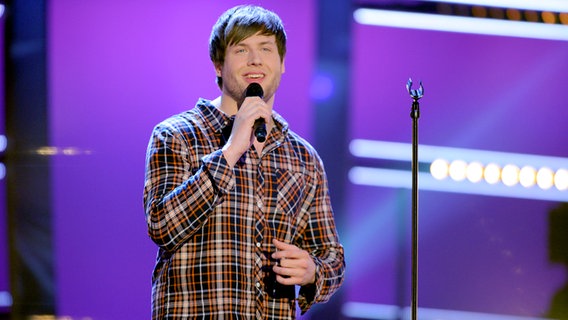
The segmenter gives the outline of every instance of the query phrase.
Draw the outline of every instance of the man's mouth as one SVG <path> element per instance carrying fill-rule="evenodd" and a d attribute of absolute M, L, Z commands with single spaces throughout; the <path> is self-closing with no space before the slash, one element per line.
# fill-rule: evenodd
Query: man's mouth
<path fill-rule="evenodd" d="M 264 74 L 246 74 L 246 78 L 251 79 L 260 79 L 264 78 Z"/>

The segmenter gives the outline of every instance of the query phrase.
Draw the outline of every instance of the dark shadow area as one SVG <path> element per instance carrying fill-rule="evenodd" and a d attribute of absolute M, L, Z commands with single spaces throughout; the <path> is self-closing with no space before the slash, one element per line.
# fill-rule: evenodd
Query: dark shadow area
<path fill-rule="evenodd" d="M 564 203 L 549 212 L 549 257 L 551 262 L 564 264 L 568 272 L 568 203 Z M 561 320 L 568 319 L 568 281 L 554 294 L 547 317 Z"/>

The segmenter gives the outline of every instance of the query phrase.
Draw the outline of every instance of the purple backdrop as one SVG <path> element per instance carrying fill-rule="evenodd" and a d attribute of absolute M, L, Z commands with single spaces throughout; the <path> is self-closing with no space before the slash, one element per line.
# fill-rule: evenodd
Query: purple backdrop
<path fill-rule="evenodd" d="M 157 249 L 147 236 L 142 201 L 145 151 L 152 127 L 165 117 L 192 107 L 198 97 L 215 98 L 219 93 L 215 80 L 214 70 L 208 57 L 208 41 L 211 28 L 220 13 L 241 1 L 193 1 L 177 0 L 156 2 L 147 0 L 125 1 L 86 1 L 56 0 L 49 3 L 49 63 L 51 144 L 60 149 L 60 154 L 53 159 L 53 184 L 58 312 L 62 315 L 98 319 L 148 319 L 150 312 L 151 273 Z M 290 123 L 292 128 L 309 139 L 311 135 L 312 110 L 308 95 L 314 52 L 314 1 L 285 1 L 255 1 L 279 13 L 286 24 L 289 40 L 286 71 L 275 107 Z"/>
<path fill-rule="evenodd" d="M 61 151 L 53 160 L 53 190 L 58 308 L 60 315 L 98 319 L 146 319 L 150 311 L 150 279 L 156 248 L 146 236 L 142 200 L 145 149 L 152 126 L 167 116 L 192 107 L 198 97 L 214 98 L 218 93 L 213 70 L 206 51 L 210 29 L 220 12 L 240 1 L 88 1 L 54 0 L 49 4 L 49 67 L 51 144 Z M 353 66 L 350 114 L 351 138 L 411 142 L 410 100 L 403 86 L 408 78 L 425 81 L 426 95 L 422 102 L 421 143 L 459 147 L 561 156 L 568 156 L 567 127 L 563 122 L 564 100 L 559 95 L 568 81 L 568 43 L 443 33 L 353 25 Z M 553 294 L 567 279 L 561 266 L 550 264 L 547 254 L 547 213 L 556 203 L 551 202 L 428 192 L 421 192 L 420 305 L 426 307 L 535 316 L 544 314 Z M 347 233 L 344 237 L 348 262 L 345 298 L 349 301 L 391 304 L 408 300 L 407 257 L 399 242 L 408 238 L 409 191 L 403 190 L 350 186 Z M 255 2 L 277 11 L 285 22 L 290 40 L 286 69 L 276 109 L 286 117 L 297 132 L 311 139 L 314 121 L 309 89 L 314 66 L 316 1 L 265 1 Z"/>
<path fill-rule="evenodd" d="M 400 29 L 353 24 L 352 77 L 351 138 L 393 141 L 411 143 L 412 121 L 409 115 L 412 101 L 404 88 L 410 76 L 418 87 L 418 80 L 424 81 L 425 95 L 421 101 L 420 144 L 560 156 L 568 157 L 566 116 L 566 100 L 560 96 L 568 82 L 568 42 L 561 42 Z M 419 305 L 423 307 L 542 317 L 547 312 L 553 295 L 566 281 L 565 267 L 548 262 L 548 211 L 559 204 L 552 202 L 422 191 L 419 198 L 420 218 Z M 410 303 L 410 191 L 375 187 L 351 186 L 349 198 L 348 265 L 350 271 L 348 301 L 383 304 Z M 400 238 L 407 247 L 400 248 Z"/>

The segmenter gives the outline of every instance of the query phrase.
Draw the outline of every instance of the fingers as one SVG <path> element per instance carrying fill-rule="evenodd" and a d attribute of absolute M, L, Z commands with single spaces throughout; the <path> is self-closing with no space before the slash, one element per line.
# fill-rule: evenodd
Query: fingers
<path fill-rule="evenodd" d="M 272 258 L 276 260 L 280 260 L 289 259 L 294 260 L 309 257 L 309 254 L 305 251 L 301 249 L 294 245 L 288 244 L 275 239 L 273 239 L 273 243 L 276 247 L 277 251 L 272 254 Z"/>
<path fill-rule="evenodd" d="M 252 128 L 255 120 L 262 118 L 266 121 L 269 121 L 271 116 L 271 111 L 269 106 L 259 97 L 247 97 L 244 101 L 237 113 L 238 118 L 242 120 L 246 125 L 247 127 Z"/>
<path fill-rule="evenodd" d="M 302 282 L 302 277 L 299 275 L 283 275 L 276 272 L 276 269 L 275 271 L 276 277 L 276 281 L 281 284 L 284 285 L 303 285 Z M 278 267 L 273 267 L 276 268 Z"/>
<path fill-rule="evenodd" d="M 273 270 L 276 275 L 276 278 L 279 283 L 286 285 L 302 285 L 307 284 L 310 277 L 309 274 L 309 264 L 307 260 L 299 259 L 282 259 L 277 265 L 273 266 Z"/>
<path fill-rule="evenodd" d="M 312 258 L 307 251 L 301 249 L 293 245 L 282 242 L 274 239 L 273 242 L 277 249 L 277 251 L 272 254 L 272 258 L 278 260 L 278 265 L 274 266 L 273 270 L 277 276 L 277 281 L 282 284 L 287 285 L 305 285 L 315 282 L 315 264 Z"/>
<path fill-rule="evenodd" d="M 277 253 L 281 251 L 285 251 L 287 250 L 292 251 L 296 249 L 300 250 L 299 248 L 293 245 L 280 241 L 276 239 L 273 239 L 273 243 L 276 247 L 278 251 L 275 253 Z"/>

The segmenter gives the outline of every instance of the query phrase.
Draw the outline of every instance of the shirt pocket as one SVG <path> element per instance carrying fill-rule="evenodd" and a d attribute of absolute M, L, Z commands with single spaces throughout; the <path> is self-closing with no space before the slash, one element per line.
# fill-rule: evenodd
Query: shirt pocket
<path fill-rule="evenodd" d="M 276 171 L 276 193 L 277 212 L 292 218 L 296 216 L 300 212 L 304 196 L 305 183 L 306 178 L 303 172 L 294 171 L 282 169 Z"/>
<path fill-rule="evenodd" d="M 280 168 L 275 171 L 270 182 L 271 186 L 270 191 L 271 212 L 268 217 L 268 223 L 273 231 L 273 236 L 282 241 L 290 242 L 296 233 L 296 222 L 302 209 L 306 178 L 302 172 L 294 171 Z"/>

